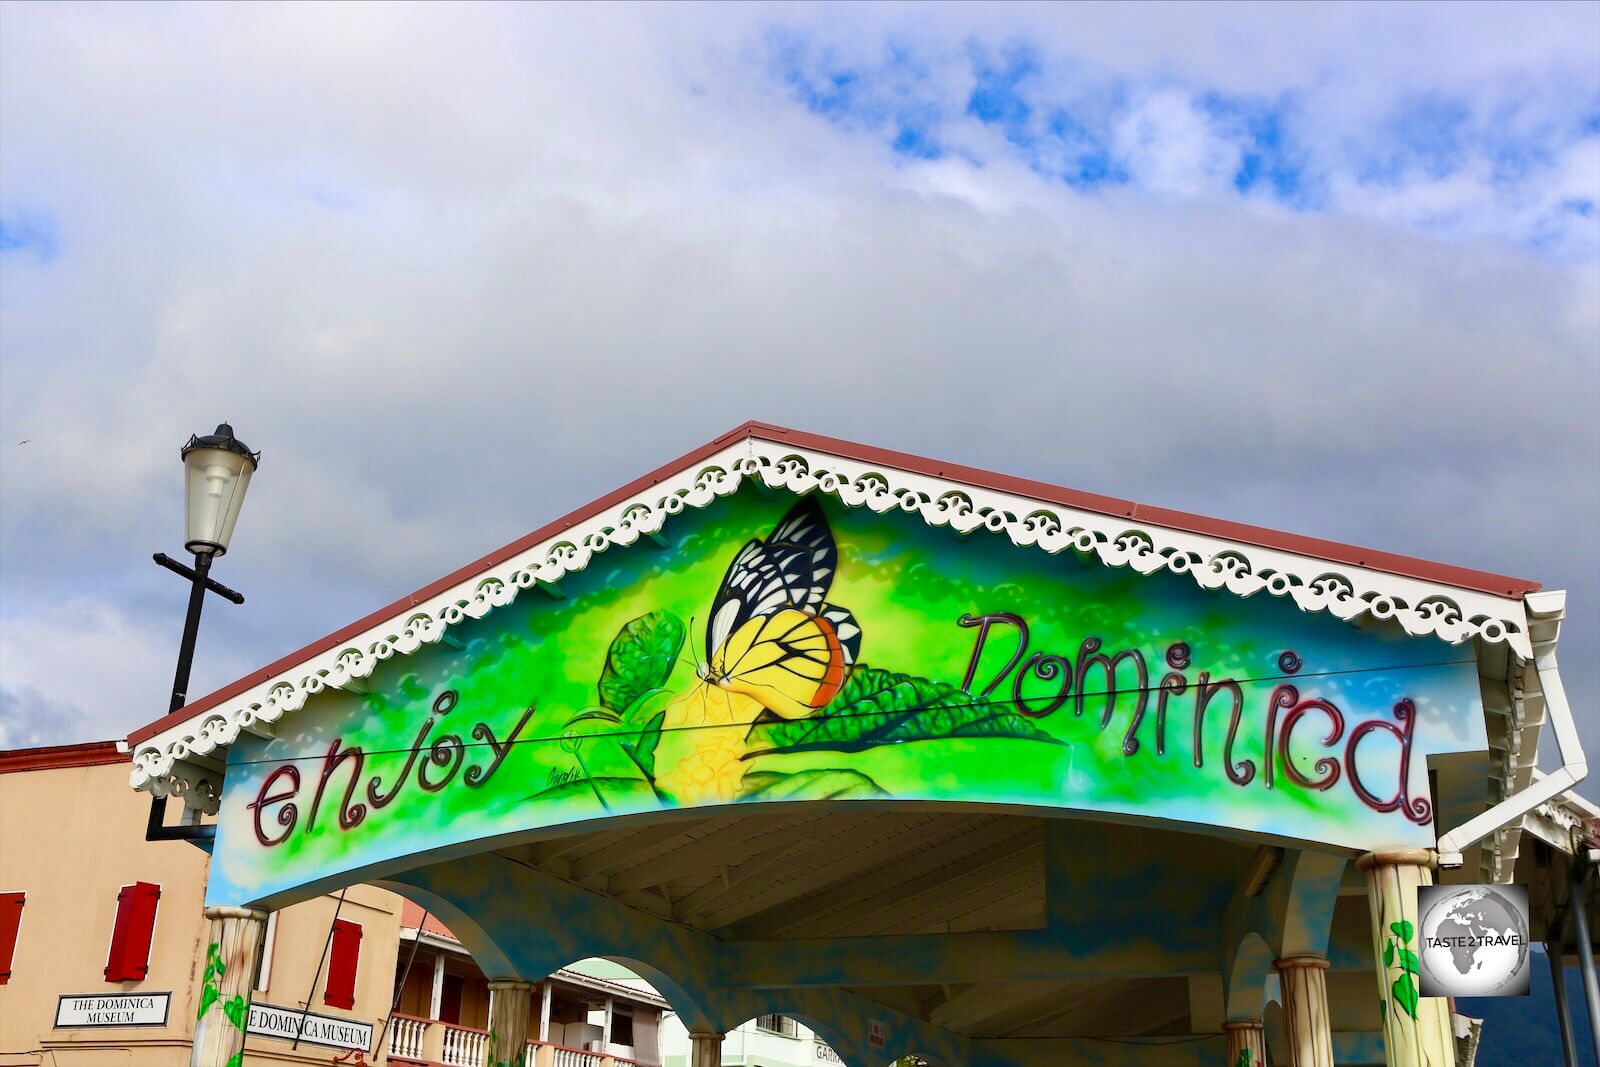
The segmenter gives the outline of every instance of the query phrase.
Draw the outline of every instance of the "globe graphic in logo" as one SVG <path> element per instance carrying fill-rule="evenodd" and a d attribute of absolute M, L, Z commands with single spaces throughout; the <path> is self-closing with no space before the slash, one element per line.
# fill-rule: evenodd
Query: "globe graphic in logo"
<path fill-rule="evenodd" d="M 1421 918 L 1422 947 L 1421 968 L 1425 995 L 1488 996 L 1525 992 L 1530 933 L 1522 910 L 1497 886 L 1467 886 L 1452 890 L 1434 887 Z"/>

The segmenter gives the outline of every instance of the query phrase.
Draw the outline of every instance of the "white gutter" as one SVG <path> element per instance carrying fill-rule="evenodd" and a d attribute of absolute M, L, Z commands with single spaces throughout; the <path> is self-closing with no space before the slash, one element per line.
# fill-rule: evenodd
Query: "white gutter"
<path fill-rule="evenodd" d="M 1588 769 L 1557 666 L 1555 636 L 1534 646 L 1534 663 L 1549 720 L 1554 732 L 1558 755 L 1562 761 L 1560 768 L 1548 776 L 1535 776 L 1528 786 L 1442 836 L 1438 842 L 1439 864 L 1447 869 L 1463 866 L 1462 852 L 1500 829 L 1520 821 L 1541 804 L 1573 788 L 1586 777 Z M 1558 624 L 1564 613 L 1565 591 L 1531 593 L 1525 598 L 1530 616 Z"/>

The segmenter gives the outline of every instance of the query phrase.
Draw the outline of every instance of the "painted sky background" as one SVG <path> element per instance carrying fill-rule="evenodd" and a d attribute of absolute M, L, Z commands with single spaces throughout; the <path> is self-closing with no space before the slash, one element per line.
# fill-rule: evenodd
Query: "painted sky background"
<path fill-rule="evenodd" d="M 1139 500 L 1535 578 L 1572 592 L 1561 661 L 1591 755 L 1600 751 L 1600 474 L 1600 6 L 1574 5 L 612 8 L 8 5 L 0 17 L 0 747 L 120 736 L 164 711 L 186 589 L 148 555 L 181 550 L 180 443 L 225 418 L 265 456 L 220 578 L 250 599 L 208 606 L 192 690 L 198 694 L 293 649 L 752 417 Z"/>

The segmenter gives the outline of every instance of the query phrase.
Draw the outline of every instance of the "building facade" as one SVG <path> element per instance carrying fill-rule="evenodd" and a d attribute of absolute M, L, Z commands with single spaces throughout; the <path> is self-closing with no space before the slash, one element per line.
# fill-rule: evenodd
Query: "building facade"
<path fill-rule="evenodd" d="M 836 1067 L 843 1062 L 822 1037 L 799 1020 L 780 1014 L 766 1014 L 742 1023 L 724 1037 L 721 1050 L 721 1067 Z M 661 1044 L 663 1067 L 692 1067 L 692 1043 L 689 1031 L 676 1015 L 669 1015 L 663 1021 Z"/>
<path fill-rule="evenodd" d="M 0 1067 L 176 1067 L 187 1063 L 208 979 L 202 902 L 210 863 L 206 852 L 184 841 L 145 841 L 146 806 L 126 788 L 129 758 L 107 742 L 0 753 Z M 271 913 L 251 995 L 243 1064 L 361 1062 L 422 1067 L 480 1067 L 487 1044 L 491 994 L 488 980 L 450 930 L 418 905 L 387 889 L 359 883 Z M 524 1061 L 532 1067 L 592 1067 L 660 1064 L 657 1039 L 666 1002 L 641 982 L 588 973 L 581 967 L 561 969 L 540 983 Z"/>

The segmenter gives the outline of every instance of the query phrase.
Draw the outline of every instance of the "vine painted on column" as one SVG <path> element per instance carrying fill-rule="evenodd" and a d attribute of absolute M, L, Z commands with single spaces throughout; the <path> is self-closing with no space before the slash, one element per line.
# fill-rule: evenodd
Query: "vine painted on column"
<path fill-rule="evenodd" d="M 1413 1020 L 1417 1019 L 1417 1008 L 1419 996 L 1416 979 L 1420 966 L 1419 960 L 1414 950 L 1408 947 L 1415 935 L 1415 926 L 1408 919 L 1389 923 L 1389 929 L 1393 936 L 1387 938 L 1383 956 L 1384 968 L 1394 967 L 1398 962 L 1401 973 L 1394 980 L 1390 988 L 1391 997 Z"/>
<path fill-rule="evenodd" d="M 244 1034 L 248 1023 L 249 1003 L 246 997 L 237 994 L 223 1002 L 220 983 L 226 969 L 219 943 L 213 942 L 208 946 L 197 1018 L 197 1022 L 204 1019 L 210 1007 L 220 1001 L 224 1015 L 234 1027 Z M 228 1059 L 224 1067 L 241 1067 L 243 1059 L 242 1048 Z"/>
<path fill-rule="evenodd" d="M 499 1033 L 490 1026 L 490 1040 L 483 1056 L 483 1067 L 522 1067 L 522 1057 L 513 1057 L 509 1059 L 494 1054 L 494 1046 L 499 1045 Z"/>
<path fill-rule="evenodd" d="M 1232 1067 L 1257 1067 L 1253 1058 L 1252 1051 L 1250 1048 L 1246 1047 L 1240 1049 L 1237 1057 Z"/>

